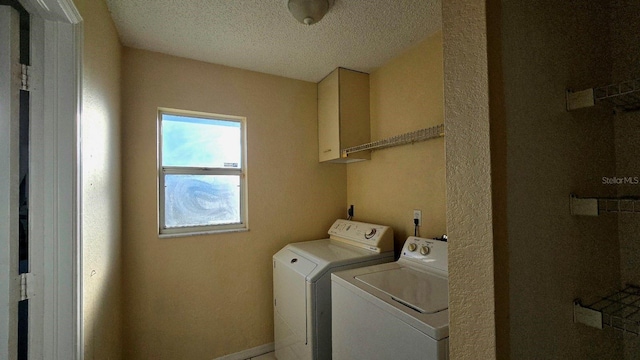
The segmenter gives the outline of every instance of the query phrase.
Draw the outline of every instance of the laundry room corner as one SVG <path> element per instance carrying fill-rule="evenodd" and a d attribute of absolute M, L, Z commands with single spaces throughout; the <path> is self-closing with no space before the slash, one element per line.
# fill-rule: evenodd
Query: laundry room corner
<path fill-rule="evenodd" d="M 447 232 L 446 219 L 444 138 L 371 152 L 371 161 L 363 161 L 347 165 L 347 190 L 348 204 L 354 204 L 356 218 L 364 221 L 381 222 L 394 228 L 396 258 L 408 235 L 414 235 L 413 209 L 422 210 L 422 225 L 418 230 L 420 236 L 429 237 L 441 236 Z M 386 138 L 418 129 L 436 126 L 444 123 L 443 62 L 442 31 L 436 31 L 400 55 L 394 58 L 370 75 L 371 137 L 373 141 Z M 380 181 L 379 174 L 387 174 L 394 181 Z"/>
<path fill-rule="evenodd" d="M 123 161 L 123 231 L 125 311 L 124 331 L 125 335 L 124 359 L 174 358 L 216 358 L 273 342 L 272 275 L 271 257 L 286 244 L 303 239 L 323 238 L 334 219 L 344 216 L 346 200 L 346 171 L 343 166 L 319 163 L 317 156 L 317 129 L 316 84 L 142 50 L 125 47 L 123 58 L 123 152 L 129 154 Z M 157 211 L 158 107 L 246 117 L 247 147 L 248 231 L 159 238 Z"/>

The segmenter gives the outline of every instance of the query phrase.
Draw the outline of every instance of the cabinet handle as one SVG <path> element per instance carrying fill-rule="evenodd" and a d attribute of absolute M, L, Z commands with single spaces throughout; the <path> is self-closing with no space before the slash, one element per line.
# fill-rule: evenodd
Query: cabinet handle
<path fill-rule="evenodd" d="M 332 151 L 332 149 L 326 149 L 328 150 L 324 150 L 323 153 L 327 153 Z"/>

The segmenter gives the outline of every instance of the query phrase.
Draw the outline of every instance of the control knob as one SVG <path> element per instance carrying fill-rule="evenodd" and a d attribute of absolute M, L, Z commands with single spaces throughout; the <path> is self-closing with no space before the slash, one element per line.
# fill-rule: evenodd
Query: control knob
<path fill-rule="evenodd" d="M 422 246 L 420 250 L 420 252 L 421 254 L 426 256 L 427 255 L 430 253 L 430 248 L 427 246 Z"/>
<path fill-rule="evenodd" d="M 408 250 L 411 252 L 413 252 L 417 249 L 417 245 L 414 243 L 410 243 L 408 246 Z"/>
<path fill-rule="evenodd" d="M 367 233 L 365 233 L 365 237 L 366 239 L 370 239 L 374 237 L 377 231 L 375 228 L 373 228 Z"/>

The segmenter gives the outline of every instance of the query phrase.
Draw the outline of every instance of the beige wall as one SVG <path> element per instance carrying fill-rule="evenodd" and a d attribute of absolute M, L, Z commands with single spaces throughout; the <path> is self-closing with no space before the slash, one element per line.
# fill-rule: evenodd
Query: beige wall
<path fill-rule="evenodd" d="M 565 88 L 582 89 L 599 84 L 606 84 L 611 80 L 610 33 L 609 29 L 610 11 L 608 2 L 573 2 L 539 1 L 535 2 L 502 2 L 502 36 L 507 146 L 507 205 L 509 260 L 510 347 L 512 359 L 618 359 L 622 357 L 620 336 L 612 331 L 602 331 L 573 323 L 572 302 L 575 298 L 589 299 L 617 288 L 620 278 L 616 216 L 585 217 L 571 216 L 569 212 L 569 193 L 581 196 L 615 196 L 615 187 L 602 185 L 601 177 L 615 173 L 614 127 L 610 109 L 597 107 L 569 112 L 565 110 Z"/>
<path fill-rule="evenodd" d="M 613 66 L 612 71 L 612 81 L 617 82 L 640 78 L 640 67 L 638 67 L 638 54 L 640 54 L 640 34 L 637 30 L 640 26 L 640 0 L 629 1 L 612 0 L 611 37 Z M 617 114 L 614 120 L 615 143 L 616 177 L 640 177 L 640 111 Z M 618 229 L 620 245 L 620 256 L 621 286 L 628 284 L 640 284 L 640 216 L 636 214 L 618 214 Z M 624 336 L 625 360 L 637 360 L 640 356 L 640 341 L 634 336 Z M 617 196 L 640 196 L 640 185 L 617 185 Z"/>
<path fill-rule="evenodd" d="M 413 234 L 413 209 L 422 210 L 423 227 L 419 230 L 421 236 L 434 237 L 446 233 L 445 214 L 445 189 L 444 138 L 372 152 L 371 160 L 347 165 L 347 184 L 348 203 L 355 205 L 355 220 L 386 224 L 394 229 L 396 251 L 400 250 L 406 237 Z M 370 74 L 371 135 L 373 141 L 444 123 L 443 105 L 442 33 L 438 32 Z"/>
<path fill-rule="evenodd" d="M 123 199 L 123 238 L 125 281 L 125 359 L 210 359 L 273 342 L 272 279 L 271 256 L 287 243 L 325 237 L 327 229 L 336 218 L 344 216 L 346 200 L 346 173 L 343 165 L 319 164 L 317 156 L 317 129 L 316 84 L 184 59 L 125 47 L 123 62 Z M 249 232 L 162 239 L 157 236 L 156 112 L 158 106 L 247 117 Z"/>
<path fill-rule="evenodd" d="M 82 195 L 83 307 L 84 353 L 85 359 L 121 359 L 122 342 L 121 333 L 122 310 L 121 299 L 121 227 L 120 116 L 121 48 L 115 28 L 104 0 L 74 0 L 83 20 L 83 54 L 81 131 L 82 147 Z"/>
<path fill-rule="evenodd" d="M 640 0 L 626 1 L 614 0 L 612 10 L 612 44 L 613 72 L 612 81 L 617 82 L 640 78 L 640 69 L 638 65 L 638 54 L 640 54 L 640 34 L 637 30 L 640 26 Z M 615 142 L 616 177 L 640 177 L 640 111 L 620 113 L 614 117 Z M 633 214 L 618 214 L 618 226 L 620 237 L 620 244 L 622 284 L 640 284 L 640 216 Z M 640 185 L 634 184 L 616 186 L 619 197 L 640 196 Z"/>
<path fill-rule="evenodd" d="M 444 87 L 445 110 L 446 155 L 447 229 L 449 236 L 449 307 L 450 329 L 450 355 L 452 359 L 495 359 L 497 355 L 494 303 L 494 248 L 492 206 L 492 190 L 490 140 L 488 59 L 486 26 L 487 18 L 486 1 L 477 0 L 443 1 Z"/>
<path fill-rule="evenodd" d="M 621 177 L 640 177 L 640 129 L 640 113 L 636 111 L 617 115 L 615 120 L 616 176 Z M 640 284 L 640 214 L 618 214 L 618 232 L 620 244 L 620 255 L 621 287 L 630 284 Z M 625 360 L 637 360 L 640 356 L 640 342 L 637 337 L 629 335 L 624 337 Z M 629 196 L 640 197 L 640 185 L 634 185 L 618 186 L 617 196 L 624 197 Z M 630 76 L 621 80 L 633 78 Z M 634 74 L 630 70 L 627 74 Z"/>
<path fill-rule="evenodd" d="M 608 173 L 636 171 L 637 143 L 632 136 L 639 130 L 621 115 L 614 125 L 610 110 L 593 108 L 569 113 L 565 111 L 564 89 L 579 89 L 609 82 L 612 70 L 610 12 L 608 3 L 534 2 L 502 2 L 502 6 L 471 0 L 464 3 L 445 2 L 443 9 L 447 150 L 447 221 L 450 238 L 450 287 L 451 357 L 457 359 L 498 358 L 529 359 L 616 359 L 622 357 L 622 341 L 614 332 L 601 331 L 572 323 L 571 301 L 578 297 L 588 298 L 617 287 L 620 277 L 620 251 L 624 252 L 621 273 L 637 274 L 636 249 L 632 239 L 624 239 L 638 226 L 610 216 L 594 218 L 569 216 L 568 194 L 614 196 L 617 189 L 601 185 L 601 177 Z M 617 245 L 618 222 L 621 229 L 621 246 Z M 620 159 L 620 151 L 629 151 L 624 161 Z M 627 57 L 635 53 L 622 45 Z M 627 348 L 628 359 L 638 354 Z M 637 72 L 624 78 L 638 77 Z"/>

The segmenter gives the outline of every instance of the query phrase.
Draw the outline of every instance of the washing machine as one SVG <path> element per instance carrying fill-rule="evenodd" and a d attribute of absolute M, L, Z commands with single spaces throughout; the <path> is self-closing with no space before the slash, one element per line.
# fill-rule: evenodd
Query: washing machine
<path fill-rule="evenodd" d="M 334 360 L 389 360 L 448 360 L 448 340 L 449 332 L 448 309 L 448 268 L 447 243 L 443 241 L 413 237 L 409 237 L 405 242 L 399 260 L 394 262 L 333 273 L 331 277 L 332 297 L 332 335 Z"/>
<path fill-rule="evenodd" d="M 288 244 L 273 256 L 275 354 L 278 360 L 304 360 L 331 359 L 331 276 L 332 272 L 394 261 L 393 244 L 393 230 L 387 226 L 337 219 L 328 231 L 329 238 Z"/>

